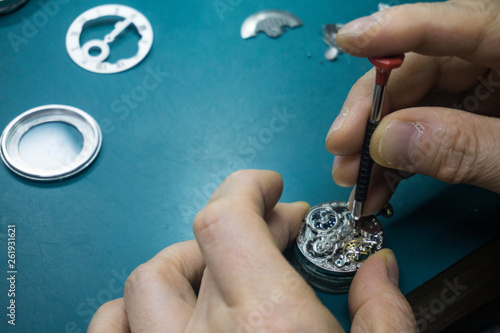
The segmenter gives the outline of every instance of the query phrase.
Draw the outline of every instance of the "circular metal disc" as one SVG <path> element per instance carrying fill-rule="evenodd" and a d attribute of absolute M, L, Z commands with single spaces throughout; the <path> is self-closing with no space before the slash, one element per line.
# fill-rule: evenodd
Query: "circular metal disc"
<path fill-rule="evenodd" d="M 29 179 L 43 181 L 49 181 L 60 180 L 71 176 L 81 171 L 91 164 L 97 156 L 100 150 L 102 139 L 102 135 L 99 127 L 96 121 L 88 114 L 76 108 L 62 105 L 47 105 L 32 109 L 16 117 L 5 129 L 1 137 L 1 156 L 4 162 L 12 171 L 21 176 Z M 40 168 L 29 163 L 21 156 L 19 149 L 19 144 L 23 136 L 32 128 L 38 125 L 51 122 L 62 122 L 73 126 L 79 131 L 83 138 L 83 146 L 77 157 L 71 162 L 60 167 L 49 169 Z"/>
<path fill-rule="evenodd" d="M 79 66 L 91 72 L 102 74 L 107 74 L 118 73 L 129 69 L 137 65 L 148 55 L 153 43 L 153 30 L 151 24 L 143 14 L 132 8 L 127 6 L 114 4 L 109 4 L 95 7 L 86 11 L 76 18 L 69 28 L 66 37 L 66 48 L 69 55 L 74 62 Z M 120 60 L 115 63 L 105 62 L 106 59 L 109 54 L 109 45 L 125 31 L 128 25 L 134 25 L 141 37 L 138 43 L 138 50 L 137 54 L 130 58 Z M 115 16 L 124 18 L 124 20 L 116 22 L 114 30 L 100 40 L 93 40 L 88 42 L 84 45 L 80 45 L 80 39 L 84 26 L 87 22 L 107 17 L 117 17 Z M 98 42 L 100 42 L 102 55 L 96 57 L 89 54 L 89 50 Z M 103 48 L 102 44 L 107 44 Z"/>

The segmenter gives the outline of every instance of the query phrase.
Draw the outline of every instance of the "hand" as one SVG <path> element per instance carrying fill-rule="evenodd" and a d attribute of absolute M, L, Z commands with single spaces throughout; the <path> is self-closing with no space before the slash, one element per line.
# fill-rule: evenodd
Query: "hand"
<path fill-rule="evenodd" d="M 304 203 L 283 204 L 278 202 L 282 191 L 282 179 L 276 172 L 248 170 L 238 172 L 228 177 L 212 196 L 208 204 L 197 216 L 194 223 L 195 240 L 173 245 L 165 249 L 148 262 L 138 267 L 129 277 L 125 286 L 124 298 L 104 304 L 96 313 L 87 332 L 303 332 L 344 332 L 337 321 L 321 303 L 311 288 L 289 264 L 280 252 L 295 238 L 304 215 L 309 207 Z M 352 332 L 417 332 L 415 319 L 408 303 L 398 288 L 398 267 L 392 251 L 382 250 L 369 258 L 355 276 L 349 298 L 349 305 L 353 321 Z"/>
<path fill-rule="evenodd" d="M 426 175 L 451 183 L 469 183 L 500 193 L 500 120 L 496 118 L 500 115 L 500 49 L 497 44 L 500 33 L 500 22 L 497 18 L 500 11 L 500 2 L 493 0 L 458 0 L 441 3 L 424 3 L 396 6 L 354 21 L 344 26 L 337 35 L 337 44 L 347 52 L 359 57 L 384 56 L 409 52 L 402 67 L 392 72 L 387 89 L 384 112 L 393 111 L 382 120 L 371 140 L 370 154 L 376 163 L 373 173 L 365 209 L 367 215 L 377 211 L 389 200 L 399 181 L 414 173 Z M 333 178 L 337 184 L 348 187 L 355 186 L 364 132 L 372 100 L 375 74 L 372 69 L 352 87 L 339 116 L 333 124 L 326 141 L 326 148 L 336 156 L 332 170 Z"/>

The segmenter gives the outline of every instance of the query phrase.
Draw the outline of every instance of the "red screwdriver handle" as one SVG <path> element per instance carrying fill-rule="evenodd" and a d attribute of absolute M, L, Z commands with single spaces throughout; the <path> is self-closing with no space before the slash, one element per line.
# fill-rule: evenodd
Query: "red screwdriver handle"
<path fill-rule="evenodd" d="M 377 72 L 376 79 L 376 84 L 384 86 L 387 84 L 391 71 L 391 70 L 401 67 L 405 57 L 404 53 L 399 55 L 392 56 L 386 57 L 372 57 L 367 59 L 376 67 Z"/>

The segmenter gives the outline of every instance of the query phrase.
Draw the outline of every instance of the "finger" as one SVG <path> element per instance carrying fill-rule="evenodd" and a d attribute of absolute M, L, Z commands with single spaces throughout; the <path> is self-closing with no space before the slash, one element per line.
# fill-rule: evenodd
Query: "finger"
<path fill-rule="evenodd" d="M 249 206 L 256 209 L 257 213 L 262 216 L 273 209 L 279 200 L 283 190 L 283 181 L 280 175 L 276 171 L 260 170 L 241 170 L 234 173 L 227 177 L 219 187 L 215 190 L 208 203 L 216 202 L 228 198 L 237 192 L 246 200 L 251 200 Z M 250 188 L 255 191 L 246 191 Z"/>
<path fill-rule="evenodd" d="M 192 240 L 186 242 L 175 244 L 163 250 L 149 261 L 135 269 L 127 280 L 125 285 L 124 298 L 129 322 L 132 332 L 177 332 L 184 331 L 196 303 L 196 290 L 199 285 L 205 266 L 197 242 Z"/>
<path fill-rule="evenodd" d="M 335 157 L 332 169 L 332 177 L 335 183 L 340 186 L 345 187 L 352 187 L 356 185 L 358 173 L 360 162 L 360 157 L 361 153 L 359 152 L 354 154 L 346 156 L 335 156 Z"/>
<path fill-rule="evenodd" d="M 96 312 L 89 325 L 87 332 L 90 333 L 99 333 L 103 332 L 114 333 L 123 333 L 130 332 L 130 328 L 128 322 L 127 314 L 125 308 L 125 304 L 123 298 L 121 298 L 106 303 L 101 306 Z"/>
<path fill-rule="evenodd" d="M 500 51 L 493 46 L 500 31 L 497 16 L 500 6 L 499 2 L 492 0 L 479 1 L 473 0 L 464 0 L 435 3 L 423 3 L 395 6 L 351 22 L 343 27 L 337 35 L 337 43 L 342 49 L 351 54 L 362 57 L 373 56 L 383 56 L 404 53 L 411 51 L 427 55 L 440 56 L 458 56 L 466 60 L 489 66 L 499 65 Z"/>
<path fill-rule="evenodd" d="M 409 172 L 413 172 L 433 177 L 451 183 L 468 183 L 498 192 L 500 191 L 500 153 L 500 119 L 477 115 L 463 111 L 441 108 L 432 108 L 416 108 L 400 110 L 385 117 L 376 130 L 371 141 L 370 154 L 376 162 L 384 166 Z"/>
<path fill-rule="evenodd" d="M 335 155 L 349 155 L 360 151 L 363 143 L 366 126 L 370 113 L 373 98 L 375 79 L 375 70 L 372 69 L 359 79 L 351 89 L 344 103 L 341 113 L 334 122 L 327 136 L 326 143 L 326 149 Z M 392 72 L 385 94 L 383 116 L 391 110 L 413 106 L 428 94 L 438 79 L 439 67 L 434 59 L 416 54 L 410 54 L 401 68 Z"/>
<path fill-rule="evenodd" d="M 373 168 L 367 195 L 367 199 L 364 206 L 363 215 L 370 215 L 378 212 L 387 204 L 401 181 L 411 176 L 408 172 L 385 168 L 375 164 Z M 336 156 L 333 168 L 333 179 L 336 184 L 345 187 L 352 187 L 356 185 L 360 158 L 360 153 L 347 156 Z M 350 208 L 352 209 L 352 204 L 354 199 L 355 189 L 353 189 L 350 196 L 349 201 Z"/>
<path fill-rule="evenodd" d="M 363 264 L 354 277 L 350 290 L 348 303 L 351 316 L 353 319 L 351 328 L 351 332 L 355 333 L 362 332 L 418 332 L 416 321 L 411 308 L 409 304 L 399 289 L 398 284 L 399 274 L 396 259 L 393 252 L 388 249 L 384 249 L 369 257 Z"/>
<path fill-rule="evenodd" d="M 432 92 L 439 92 L 433 95 L 433 101 L 446 99 L 448 103 L 447 107 L 459 107 L 459 94 L 475 86 L 479 83 L 483 85 L 478 93 L 481 97 L 486 96 L 490 97 L 500 86 L 500 82 L 495 75 L 488 73 L 486 68 L 472 64 L 456 58 L 437 59 L 412 53 L 407 56 L 403 65 L 400 69 L 393 71 L 387 87 L 384 102 L 384 114 L 403 108 L 412 107 L 420 102 Z M 361 150 L 366 125 L 371 107 L 375 81 L 375 71 L 371 70 L 358 80 L 349 93 L 339 115 L 333 124 L 327 136 L 326 143 L 326 149 L 335 155 L 349 155 Z M 475 112 L 481 112 L 480 108 L 476 108 Z"/>
<path fill-rule="evenodd" d="M 310 207 L 309 203 L 301 202 L 287 204 L 283 203 L 278 203 L 271 213 L 266 215 L 265 220 L 266 220 L 270 231 L 277 244 L 278 248 L 282 251 L 292 242 L 294 241 L 299 231 L 303 219 Z"/>
<path fill-rule="evenodd" d="M 389 169 L 376 165 L 375 164 L 372 174 L 368 190 L 367 197 L 363 210 L 363 216 L 366 216 L 374 214 L 380 211 L 389 201 L 401 181 L 409 177 L 411 175 L 405 172 Z M 352 211 L 352 206 L 354 201 L 355 187 L 350 194 L 349 203 L 349 207 Z"/>
<path fill-rule="evenodd" d="M 231 306 L 244 299 L 251 299 L 257 294 L 265 293 L 276 287 L 272 282 L 280 280 L 279 273 L 291 267 L 284 258 L 263 217 L 265 213 L 272 210 L 279 198 L 282 188 L 282 180 L 278 173 L 268 171 L 246 170 L 232 174 L 214 194 L 208 205 L 196 216 L 193 229 L 208 267 L 226 302 Z M 303 208 L 295 209 L 297 215 L 294 220 L 303 219 Z M 263 286 L 262 281 L 268 282 Z"/>

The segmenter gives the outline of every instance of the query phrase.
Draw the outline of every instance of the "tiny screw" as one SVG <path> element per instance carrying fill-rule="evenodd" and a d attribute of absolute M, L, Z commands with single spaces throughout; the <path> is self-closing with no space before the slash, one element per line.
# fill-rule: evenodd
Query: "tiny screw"
<path fill-rule="evenodd" d="M 393 216 L 394 215 L 394 211 L 393 206 L 389 203 L 388 203 L 376 214 L 377 216 L 380 215 L 385 218 L 389 218 Z"/>

